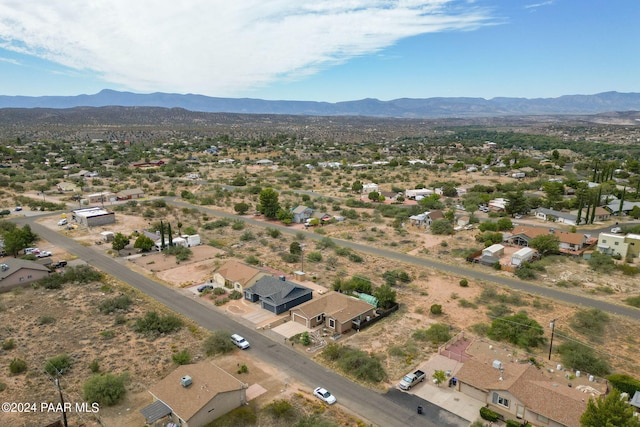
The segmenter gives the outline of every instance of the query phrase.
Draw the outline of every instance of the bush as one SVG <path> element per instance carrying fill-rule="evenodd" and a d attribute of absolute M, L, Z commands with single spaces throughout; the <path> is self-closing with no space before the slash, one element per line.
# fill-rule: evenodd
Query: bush
<path fill-rule="evenodd" d="M 93 403 L 95 402 L 101 405 L 112 406 L 118 403 L 124 396 L 126 392 L 125 383 L 128 375 L 124 374 L 119 376 L 110 373 L 106 373 L 101 375 L 95 375 L 85 382 L 83 386 L 84 398 L 87 402 Z"/>
<path fill-rule="evenodd" d="M 7 386 L 4 382 L 0 381 L 0 392 L 4 391 L 7 387 Z"/>
<path fill-rule="evenodd" d="M 499 414 L 486 407 L 482 407 L 481 409 L 480 407 L 480 416 L 484 419 L 488 421 L 493 422 L 497 421 L 499 418 Z"/>
<path fill-rule="evenodd" d="M 295 408 L 286 400 L 279 399 L 270 403 L 264 407 L 264 410 L 273 417 L 277 419 L 290 420 L 294 420 L 297 416 Z"/>
<path fill-rule="evenodd" d="M 356 379 L 367 382 L 378 383 L 386 379 L 386 373 L 380 361 L 376 358 L 369 356 L 365 351 L 350 348 L 331 343 L 325 347 L 321 355 L 326 359 L 337 363 L 338 367 L 345 373 L 355 376 Z"/>
<path fill-rule="evenodd" d="M 282 234 L 282 233 L 280 230 L 272 228 L 266 228 L 266 231 L 269 236 L 275 239 L 275 238 L 279 238 Z"/>
<path fill-rule="evenodd" d="M 633 396 L 636 391 L 640 391 L 640 381 L 628 375 L 624 374 L 612 374 L 607 377 L 607 380 L 617 389 L 622 392 L 626 392 L 629 396 Z"/>
<path fill-rule="evenodd" d="M 176 257 L 176 261 L 186 261 L 192 256 L 192 252 L 190 248 L 185 247 L 178 245 L 168 247 L 162 252 L 168 255 L 173 255 Z"/>
<path fill-rule="evenodd" d="M 24 372 L 27 370 L 27 366 L 26 361 L 23 360 L 18 358 L 14 358 L 10 363 L 9 365 L 9 369 L 11 374 L 19 374 Z"/>
<path fill-rule="evenodd" d="M 235 347 L 231 340 L 231 334 L 226 331 L 219 330 L 214 332 L 203 342 L 203 350 L 207 356 L 211 356 L 219 354 L 225 354 L 233 351 Z"/>
<path fill-rule="evenodd" d="M 242 298 L 243 296 L 244 295 L 240 292 L 236 290 L 233 290 L 228 296 L 229 299 L 232 300 L 238 300 Z"/>
<path fill-rule="evenodd" d="M 321 262 L 322 260 L 322 256 L 321 252 L 313 251 L 315 252 L 310 252 L 307 256 L 308 261 L 313 262 Z"/>
<path fill-rule="evenodd" d="M 429 329 L 419 329 L 414 332 L 412 336 L 415 340 L 420 341 L 430 341 L 435 344 L 438 344 L 446 342 L 451 339 L 451 335 L 448 326 L 441 324 L 432 324 Z"/>
<path fill-rule="evenodd" d="M 459 283 L 460 286 L 463 287 L 468 287 L 468 283 L 467 279 L 461 279 Z"/>
<path fill-rule="evenodd" d="M 11 338 L 3 341 L 1 347 L 3 350 L 7 351 L 15 348 L 15 340 Z"/>
<path fill-rule="evenodd" d="M 52 376 L 63 375 L 68 368 L 69 368 L 71 364 L 71 360 L 68 355 L 64 354 L 59 355 L 47 360 L 44 367 L 45 372 Z"/>
<path fill-rule="evenodd" d="M 586 346 L 576 342 L 568 341 L 558 347 L 558 352 L 560 353 L 562 362 L 566 367 L 568 367 L 585 372 L 588 372 L 597 376 L 603 376 L 610 373 L 611 369 L 607 360 L 597 358 L 592 348 Z"/>
<path fill-rule="evenodd" d="M 155 338 L 160 335 L 170 333 L 180 329 L 184 325 L 181 319 L 173 315 L 160 316 L 156 311 L 150 311 L 152 312 L 147 312 L 144 318 L 137 318 L 134 330 L 149 338 Z"/>
<path fill-rule="evenodd" d="M 443 313 L 442 306 L 439 304 L 432 304 L 430 308 L 430 312 L 434 315 L 440 315 Z"/>
<path fill-rule="evenodd" d="M 627 304 L 635 307 L 640 308 L 640 295 L 634 297 L 630 297 L 624 300 Z"/>
<path fill-rule="evenodd" d="M 224 295 L 226 292 L 227 291 L 223 288 L 221 287 L 217 287 L 212 290 L 213 295 L 220 296 L 220 295 Z"/>
<path fill-rule="evenodd" d="M 576 331 L 593 339 L 594 335 L 599 338 L 604 333 L 606 324 L 609 322 L 609 315 L 601 310 L 592 307 L 591 309 L 578 311 L 572 318 L 570 322 L 571 327 Z"/>
<path fill-rule="evenodd" d="M 117 310 L 126 311 L 130 307 L 133 302 L 131 298 L 125 294 L 103 301 L 99 306 L 100 313 L 106 314 L 110 314 Z"/>
<path fill-rule="evenodd" d="M 98 373 L 100 369 L 99 362 L 98 360 L 94 360 L 89 364 L 89 368 L 92 373 Z"/>
<path fill-rule="evenodd" d="M 46 316 L 42 316 L 37 319 L 37 323 L 40 325 L 52 324 L 55 323 L 56 319 L 52 316 L 44 315 Z"/>
<path fill-rule="evenodd" d="M 172 359 L 175 364 L 180 365 L 185 365 L 190 363 L 191 359 L 191 355 L 187 349 L 186 349 L 172 355 Z"/>

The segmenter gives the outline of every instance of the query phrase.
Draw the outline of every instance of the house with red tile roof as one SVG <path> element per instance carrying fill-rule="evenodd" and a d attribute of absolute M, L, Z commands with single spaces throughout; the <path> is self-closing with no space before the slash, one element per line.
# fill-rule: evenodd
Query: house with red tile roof
<path fill-rule="evenodd" d="M 538 236 L 548 234 L 552 234 L 558 238 L 560 251 L 569 254 L 577 254 L 585 248 L 589 239 L 587 235 L 580 233 L 573 233 L 551 228 L 524 226 L 516 226 L 512 231 L 511 235 L 505 238 L 506 242 L 520 246 L 528 246 L 533 239 Z"/>

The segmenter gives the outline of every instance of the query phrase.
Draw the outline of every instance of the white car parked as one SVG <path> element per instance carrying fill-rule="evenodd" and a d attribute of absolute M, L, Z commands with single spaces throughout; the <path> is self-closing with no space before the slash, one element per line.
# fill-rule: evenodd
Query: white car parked
<path fill-rule="evenodd" d="M 231 339 L 234 344 L 241 349 L 248 349 L 250 346 L 249 342 L 246 340 L 241 336 L 237 334 L 231 334 Z"/>
<path fill-rule="evenodd" d="M 317 387 L 314 391 L 313 394 L 317 397 L 322 400 L 326 403 L 330 405 L 334 404 L 337 400 L 335 396 L 325 389 L 321 387 Z"/>
<path fill-rule="evenodd" d="M 52 256 L 52 253 L 49 251 L 41 251 L 36 254 L 37 259 L 38 258 L 41 258 L 48 257 Z"/>

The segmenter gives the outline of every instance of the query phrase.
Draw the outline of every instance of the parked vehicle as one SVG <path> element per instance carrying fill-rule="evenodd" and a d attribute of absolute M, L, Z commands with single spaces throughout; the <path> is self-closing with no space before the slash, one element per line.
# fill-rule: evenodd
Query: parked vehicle
<path fill-rule="evenodd" d="M 61 260 L 63 261 L 58 261 L 51 264 L 50 267 L 50 268 L 54 269 L 61 268 L 65 267 L 67 265 L 67 261 Z"/>
<path fill-rule="evenodd" d="M 63 218 L 64 219 L 59 220 L 57 224 L 59 226 L 63 226 L 68 224 L 68 223 L 67 219 Z"/>
<path fill-rule="evenodd" d="M 248 349 L 250 346 L 249 342 L 246 340 L 241 336 L 237 334 L 231 334 L 231 339 L 234 344 L 241 349 Z"/>
<path fill-rule="evenodd" d="M 33 254 L 37 254 L 40 252 L 39 248 L 33 248 L 29 247 L 31 248 L 25 248 L 24 251 L 25 255 Z"/>
<path fill-rule="evenodd" d="M 17 206 L 15 209 L 16 213 L 18 211 L 22 211 L 22 207 L 21 206 Z"/>
<path fill-rule="evenodd" d="M 317 397 L 322 400 L 326 403 L 330 405 L 334 404 L 337 400 L 334 395 L 333 395 L 328 391 L 325 389 L 321 387 L 317 387 L 316 389 L 315 387 L 313 394 Z"/>
<path fill-rule="evenodd" d="M 621 227 L 613 227 L 611 230 L 612 233 L 622 233 L 622 231 Z"/>
<path fill-rule="evenodd" d="M 41 258 L 48 257 L 52 256 L 52 253 L 49 251 L 39 251 L 36 255 L 37 258 Z"/>
<path fill-rule="evenodd" d="M 207 290 L 212 290 L 213 288 L 214 287 L 210 284 L 204 284 L 197 287 L 197 291 L 201 293 L 206 291 Z"/>
<path fill-rule="evenodd" d="M 420 370 L 416 370 L 415 372 L 405 375 L 402 379 L 398 385 L 401 389 L 405 390 L 409 390 L 415 385 L 423 381 L 426 377 L 426 373 Z"/>

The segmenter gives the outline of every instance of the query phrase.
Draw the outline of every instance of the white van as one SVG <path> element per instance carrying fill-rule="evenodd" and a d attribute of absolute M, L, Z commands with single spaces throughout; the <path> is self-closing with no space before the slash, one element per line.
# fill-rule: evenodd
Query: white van
<path fill-rule="evenodd" d="M 57 224 L 59 226 L 63 226 L 68 224 L 68 223 L 67 219 L 63 218 L 64 219 L 60 219 Z"/>
<path fill-rule="evenodd" d="M 234 344 L 241 349 L 248 349 L 250 346 L 249 342 L 246 340 L 241 336 L 237 334 L 231 334 L 231 339 Z"/>

